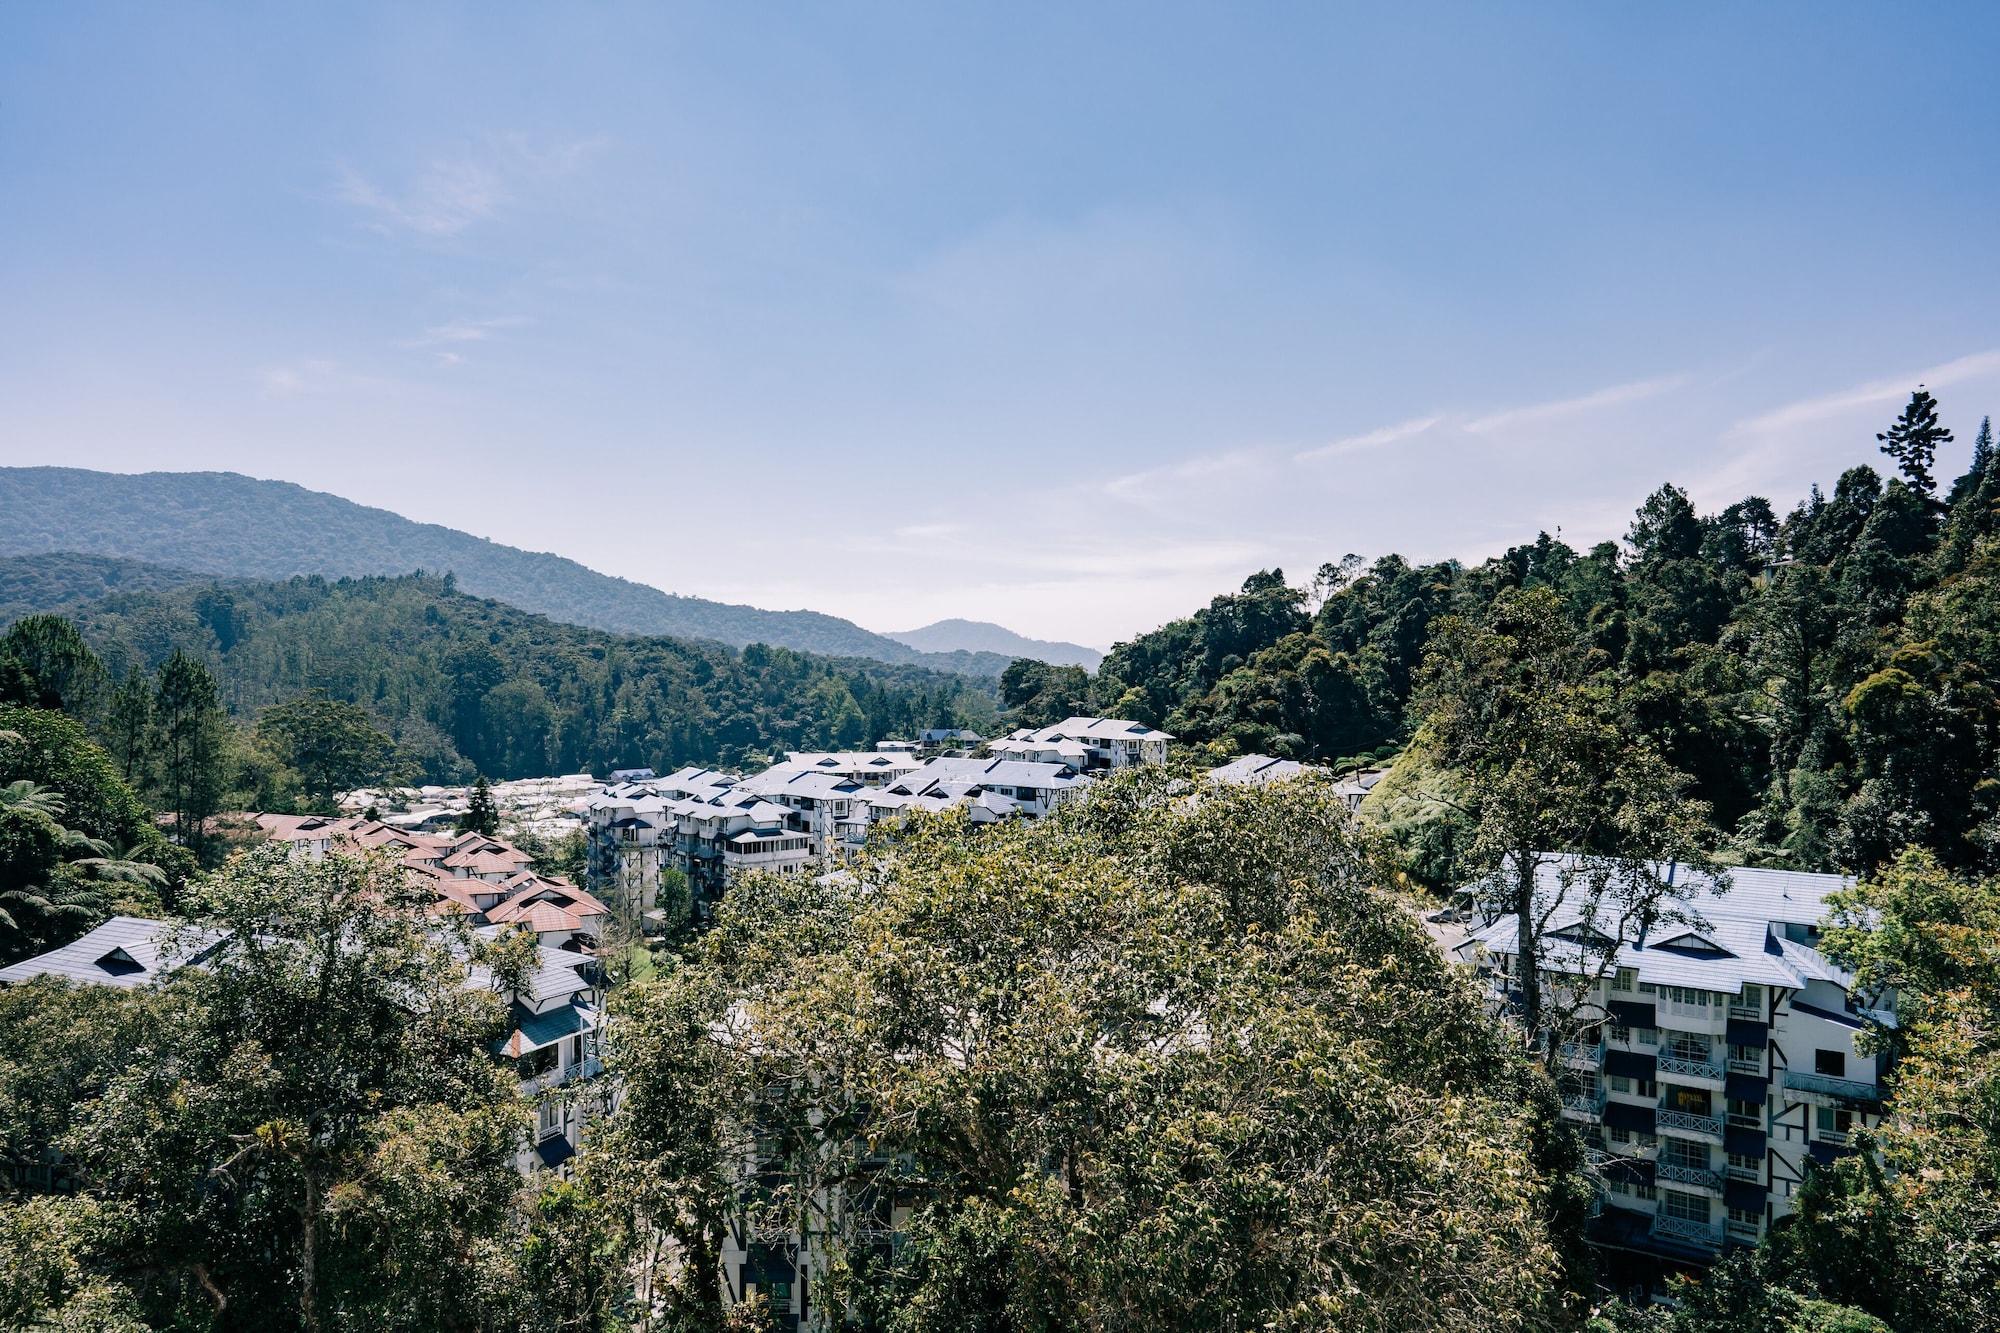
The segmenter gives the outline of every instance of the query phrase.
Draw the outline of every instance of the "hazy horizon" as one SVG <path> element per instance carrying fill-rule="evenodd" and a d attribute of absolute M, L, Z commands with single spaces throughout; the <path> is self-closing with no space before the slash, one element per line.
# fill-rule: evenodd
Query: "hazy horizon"
<path fill-rule="evenodd" d="M 0 220 L 0 464 L 239 473 L 291 482 L 687 595 L 840 615 L 882 632 L 956 616 L 1100 648 L 1190 610 L 1272 564 L 1298 579 L 1345 552 L 1478 559 L 1548 528 L 1579 546 L 1621 534 L 1641 497 L 1671 479 L 1709 510 L 1755 492 L 1783 507 L 1863 461 L 1910 388 L 1928 382 L 1959 440 L 1937 471 L 1959 470 L 1981 416 L 2000 406 L 2000 275 L 1991 259 L 2000 123 L 1983 109 L 2000 14 L 1985 8 L 1702 11 L 1560 5 L 1537 8 L 952 10 L 867 6 L 826 13 L 366 6 L 334 13 L 76 5 L 0 14 Z"/>

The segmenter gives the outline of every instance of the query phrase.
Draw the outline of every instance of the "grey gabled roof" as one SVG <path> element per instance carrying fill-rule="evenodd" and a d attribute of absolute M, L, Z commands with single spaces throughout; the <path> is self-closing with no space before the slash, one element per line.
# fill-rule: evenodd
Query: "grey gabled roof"
<path fill-rule="evenodd" d="M 130 988 L 140 986 L 166 975 L 178 966 L 201 960 L 223 938 L 219 932 L 181 928 L 172 922 L 116 915 L 78 939 L 56 949 L 0 969 L 0 984 L 16 984 L 47 975 L 76 982 Z"/>
<path fill-rule="evenodd" d="M 1824 914 L 1827 897 L 1854 882 L 1844 876 L 1746 867 L 1726 867 L 1720 892 L 1716 880 L 1667 863 L 1649 865 L 1650 874 L 1687 892 L 1687 901 L 1674 910 L 1697 921 L 1661 921 L 1646 934 L 1619 943 L 1616 965 L 1634 969 L 1642 983 L 1737 993 L 1746 982 L 1798 990 L 1819 979 L 1849 989 L 1853 978 L 1810 946 L 1785 937 L 1784 926 L 1813 926 Z M 1579 857 L 1550 857 L 1537 865 L 1537 890 L 1543 901 L 1559 904 L 1544 933 L 1542 955 L 1546 966 L 1577 962 L 1585 950 L 1560 934 L 1579 924 L 1585 891 L 1565 882 L 1581 863 Z M 1512 954 L 1516 944 L 1515 917 L 1509 912 L 1469 936 L 1461 952 L 1477 945 L 1494 954 Z M 1604 956 L 1595 946 L 1589 951 L 1593 962 Z"/>

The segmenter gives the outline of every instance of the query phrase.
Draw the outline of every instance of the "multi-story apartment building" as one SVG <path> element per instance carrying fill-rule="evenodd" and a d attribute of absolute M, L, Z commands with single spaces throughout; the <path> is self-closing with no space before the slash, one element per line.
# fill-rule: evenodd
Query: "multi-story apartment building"
<path fill-rule="evenodd" d="M 1561 989 L 1563 1010 L 1577 1015 L 1570 1030 L 1543 1034 L 1556 1043 L 1564 1115 L 1588 1135 L 1602 1188 L 1593 1232 L 1601 1244 L 1673 1264 L 1706 1263 L 1731 1244 L 1751 1245 L 1788 1212 L 1811 1165 L 1851 1152 L 1853 1131 L 1880 1123 L 1884 1061 L 1858 1044 L 1872 1023 L 1894 1023 L 1895 996 L 1855 994 L 1853 978 L 1816 949 L 1827 896 L 1852 882 L 1840 876 L 1733 867 L 1722 884 L 1671 865 L 1652 867 L 1659 880 L 1689 892 L 1680 923 L 1660 924 L 1617 941 L 1586 926 L 1574 859 L 1550 858 L 1537 869 L 1543 903 L 1554 908 L 1542 948 L 1545 991 Z M 1485 972 L 1502 1007 L 1519 1003 L 1516 921 L 1509 913 L 1473 931 L 1458 952 Z"/>
<path fill-rule="evenodd" d="M 1083 772 L 1165 762 L 1172 735 L 1140 723 L 1127 720 L 1077 716 L 1046 727 L 1019 730 L 1002 739 L 987 742 L 988 753 L 998 757 L 1043 762 L 1067 763 Z"/>

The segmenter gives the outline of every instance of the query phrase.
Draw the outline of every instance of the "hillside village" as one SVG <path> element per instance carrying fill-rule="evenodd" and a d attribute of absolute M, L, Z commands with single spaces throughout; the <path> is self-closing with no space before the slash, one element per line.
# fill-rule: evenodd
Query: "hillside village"
<path fill-rule="evenodd" d="M 430 788 L 390 817 L 259 814 L 254 823 L 266 839 L 304 861 L 361 853 L 387 858 L 440 921 L 457 920 L 488 944 L 514 932 L 532 940 L 533 962 L 511 979 L 475 964 L 463 984 L 497 992 L 511 1017 L 492 1054 L 512 1064 L 536 1121 L 516 1165 L 564 1175 L 619 1095 L 603 1064 L 609 947 L 621 947 L 619 913 L 641 932 L 669 927 L 658 893 L 668 871 L 684 876 L 698 917 L 750 874 L 831 874 L 906 814 L 960 811 L 971 827 L 1039 820 L 1088 795 L 1094 784 L 1123 770 L 1168 763 L 1173 737 L 1134 721 L 1081 716 L 991 739 L 947 728 L 860 752 L 794 753 L 757 773 L 621 771 L 602 783 L 583 774 L 494 785 L 501 812 L 541 833 L 582 828 L 589 839 L 587 887 L 539 872 L 531 856 L 501 837 L 430 830 L 463 811 L 461 793 Z M 1580 1016 L 1568 1028 L 1553 1024 L 1563 1116 L 1583 1133 L 1601 1183 L 1591 1234 L 1604 1246 L 1663 1263 L 1712 1260 L 1731 1244 L 1753 1244 L 1789 1214 L 1810 1163 L 1838 1160 L 1882 1117 L 1886 1059 L 1857 1040 L 1870 1023 L 1894 1022 L 1895 994 L 1857 994 L 1854 978 L 1815 949 L 1828 897 L 1851 879 L 1734 867 L 1695 886 L 1687 925 L 1640 928 L 1613 948 L 1600 978 L 1570 995 Z M 0 970 L 0 986 L 45 976 L 129 989 L 205 960 L 217 938 L 186 939 L 168 924 L 119 915 L 59 949 Z M 754 1239 L 739 1234 L 725 1250 L 724 1282 L 732 1300 L 771 1299 L 806 1328 L 811 1274 L 838 1259 L 805 1234 Z M 1453 956 L 1484 980 L 1496 1016 L 1517 1008 L 1513 917 L 1487 912 L 1441 936 Z M 1249 754 L 1207 771 L 1214 784 L 1281 790 L 1311 766 Z M 1541 866 L 1542 890 L 1557 910 L 1550 933 L 1556 959 L 1568 934 L 1588 927 L 1561 857 Z M 1331 783 L 1351 813 L 1383 775 L 1370 770 Z M 390 793 L 363 789 L 342 797 L 346 807 L 379 807 Z"/>

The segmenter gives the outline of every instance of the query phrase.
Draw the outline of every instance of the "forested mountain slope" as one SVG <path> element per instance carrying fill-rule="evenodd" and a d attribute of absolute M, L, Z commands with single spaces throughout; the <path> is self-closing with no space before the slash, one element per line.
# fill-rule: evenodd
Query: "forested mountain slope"
<path fill-rule="evenodd" d="M 273 579 L 313 574 L 331 578 L 416 572 L 453 573 L 466 591 L 574 624 L 625 633 L 713 639 L 737 647 L 755 643 L 996 676 L 1008 659 L 988 652 L 927 654 L 834 616 L 810 611 L 772 611 L 669 594 L 652 587 L 602 574 L 561 556 L 526 551 L 286 483 L 227 473 L 114 474 L 67 468 L 0 468 L 0 556 L 72 551 L 141 560 L 222 577 Z"/>
<path fill-rule="evenodd" d="M 1954 443 L 1921 391 L 1885 436 L 1888 478 L 1858 457 L 1827 494 L 1817 487 L 1781 518 L 1767 499 L 1753 496 L 1704 516 L 1678 487 L 1664 486 L 1638 506 L 1626 540 L 1577 551 L 1545 533 L 1480 564 L 1413 564 L 1396 555 L 1323 567 L 1307 589 L 1289 587 L 1281 571 L 1264 571 L 1192 615 L 1112 648 L 1095 680 L 1024 661 L 1008 671 L 1002 695 L 1031 721 L 1088 706 L 1157 725 L 1221 754 L 1256 751 L 1327 761 L 1380 757 L 1422 737 L 1411 685 L 1441 617 L 1481 618 L 1505 588 L 1551 588 L 1592 643 L 1600 679 L 1645 725 L 1707 803 L 1733 853 L 1753 864 L 1867 871 L 1910 842 L 1933 847 L 1950 865 L 2000 867 L 2000 465 L 1989 425 L 1981 425 L 1967 469 L 1941 493 L 1930 474 L 1937 451 Z"/>
<path fill-rule="evenodd" d="M 0 626 L 36 612 L 65 612 L 76 605 L 118 592 L 156 591 L 212 581 L 210 575 L 128 559 L 52 551 L 29 559 L 0 558 Z"/>
<path fill-rule="evenodd" d="M 857 746 L 934 725 L 990 724 L 992 700 L 971 677 L 861 659 L 835 659 L 755 644 L 738 653 L 711 642 L 620 635 L 564 624 L 455 590 L 449 577 L 411 575 L 388 579 L 204 582 L 60 606 L 103 658 L 111 680 L 154 671 L 178 648 L 206 662 L 217 677 L 223 704 L 242 720 L 311 689 L 364 706 L 394 738 L 414 777 L 463 780 L 475 770 L 496 777 L 643 765 L 722 764 L 790 748 Z M 0 587 L 22 587 L 37 556 L 0 560 Z"/>
<path fill-rule="evenodd" d="M 996 654 L 1011 658 L 1029 658 L 1060 665 L 1077 665 L 1094 672 L 1102 661 L 1103 653 L 1083 645 L 1062 641 L 1047 641 L 1027 637 L 997 624 L 953 618 L 938 621 L 915 630 L 891 632 L 886 636 L 923 652 L 948 652 L 961 651 Z"/>

